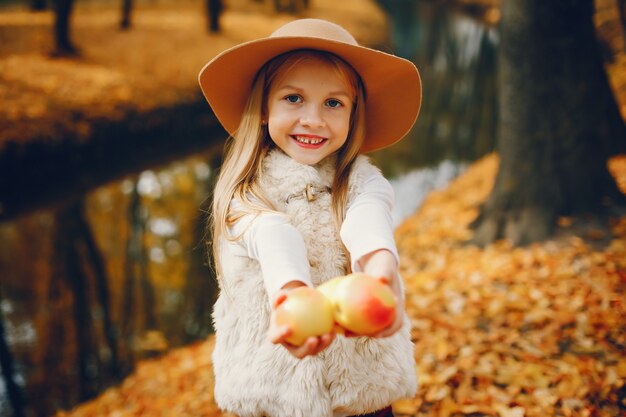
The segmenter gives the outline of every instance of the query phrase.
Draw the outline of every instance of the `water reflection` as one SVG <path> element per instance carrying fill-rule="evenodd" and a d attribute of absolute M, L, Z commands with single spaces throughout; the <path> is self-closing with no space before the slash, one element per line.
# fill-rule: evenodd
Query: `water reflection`
<path fill-rule="evenodd" d="M 393 178 L 390 181 L 396 197 L 396 201 L 392 211 L 392 219 L 394 227 L 400 225 L 402 221 L 413 214 L 430 192 L 444 187 L 452 180 L 467 168 L 465 163 L 453 162 L 447 159 L 436 166 L 432 167 L 419 168 Z"/>
<path fill-rule="evenodd" d="M 17 382 L 24 386 L 29 415 L 49 415 L 59 408 L 67 408 L 98 392 L 130 371 L 135 361 L 205 337 L 210 333 L 210 309 L 215 288 L 203 246 L 206 203 L 212 177 L 209 155 L 200 155 L 158 170 L 152 170 L 96 190 L 80 202 L 68 202 L 67 206 L 21 218 L 13 222 L 0 224 L 0 267 L 2 283 L 2 300 L 0 304 L 8 342 L 17 367 Z M 5 393 L 0 393 L 0 415 L 12 415 Z M 83 220 L 89 230 L 82 229 Z"/>
<path fill-rule="evenodd" d="M 492 150 L 495 140 L 495 124 L 497 108 L 495 101 L 495 56 L 497 41 L 496 31 L 471 17 L 438 2 L 407 0 L 379 0 L 380 5 L 388 12 L 393 30 L 392 35 L 393 51 L 415 62 L 420 71 L 423 85 L 422 109 L 415 126 L 404 140 L 388 149 L 378 152 L 373 155 L 388 176 L 400 175 L 414 167 L 431 166 L 447 159 L 458 161 L 472 160 Z"/>
<path fill-rule="evenodd" d="M 28 415 L 47 415 L 59 408 L 67 408 L 102 389 L 130 370 L 135 360 L 205 337 L 210 331 L 210 309 L 215 288 L 205 257 L 204 234 L 206 199 L 216 164 L 212 155 L 200 155 L 163 168 L 150 170 L 94 191 L 81 202 L 68 202 L 67 206 L 0 224 L 0 307 L 20 384 L 25 387 Z M 423 78 L 424 90 L 422 113 L 409 137 L 392 148 L 375 153 L 374 159 L 393 180 L 398 202 L 396 221 L 413 212 L 427 192 L 446 183 L 462 169 L 462 165 L 441 160 L 471 160 L 491 150 L 494 138 L 495 113 L 494 68 L 496 36 L 494 31 L 468 17 L 431 2 L 400 0 L 381 0 L 394 22 L 394 50 L 416 62 Z M 0 393 L 0 415 L 11 415 L 5 395 Z M 415 173 L 415 167 L 435 166 Z"/>

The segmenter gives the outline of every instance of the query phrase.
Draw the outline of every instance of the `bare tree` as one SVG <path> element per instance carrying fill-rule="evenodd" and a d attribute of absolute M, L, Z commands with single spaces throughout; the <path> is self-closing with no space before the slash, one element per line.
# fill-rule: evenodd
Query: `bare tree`
<path fill-rule="evenodd" d="M 76 56 L 79 52 L 71 40 L 70 33 L 70 22 L 74 1 L 72 0 L 53 0 L 55 20 L 54 27 L 55 49 L 53 53 L 54 56 Z"/>
<path fill-rule="evenodd" d="M 120 29 L 125 30 L 130 29 L 132 22 L 132 16 L 133 0 L 122 0 L 122 15 L 120 23 Z"/>
<path fill-rule="evenodd" d="M 216 33 L 220 31 L 220 17 L 223 10 L 223 4 L 222 0 L 207 0 L 206 4 L 206 8 L 208 23 L 208 28 L 211 33 Z"/>

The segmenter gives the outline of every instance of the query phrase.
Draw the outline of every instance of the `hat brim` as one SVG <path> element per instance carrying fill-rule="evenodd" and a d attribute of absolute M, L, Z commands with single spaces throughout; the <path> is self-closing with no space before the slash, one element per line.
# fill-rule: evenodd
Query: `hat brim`
<path fill-rule="evenodd" d="M 311 49 L 330 52 L 338 56 L 350 64 L 360 76 L 366 88 L 366 136 L 360 152 L 368 152 L 389 146 L 403 138 L 412 127 L 419 113 L 421 102 L 421 83 L 419 74 L 414 64 L 407 60 L 379 51 L 357 45 L 314 37 L 287 37 L 265 38 L 244 43 L 221 53 L 204 66 L 199 75 L 199 82 L 204 95 L 219 121 L 231 136 L 237 129 L 255 76 L 262 66 L 274 57 L 289 51 L 303 49 Z"/>

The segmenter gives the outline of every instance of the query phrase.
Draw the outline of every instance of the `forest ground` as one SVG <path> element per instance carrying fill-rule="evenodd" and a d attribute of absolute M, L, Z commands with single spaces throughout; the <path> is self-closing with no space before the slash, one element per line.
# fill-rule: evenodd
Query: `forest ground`
<path fill-rule="evenodd" d="M 71 25 L 71 36 L 81 55 L 78 59 L 51 57 L 54 46 L 52 35 L 53 13 L 49 11 L 34 13 L 26 7 L 26 2 L 0 8 L 0 124 L 0 153 L 7 142 L 46 142 L 60 140 L 67 136 L 87 141 L 98 122 L 122 122 L 130 114 L 143 113 L 201 99 L 196 77 L 204 64 L 224 49 L 247 40 L 264 37 L 276 28 L 293 19 L 293 15 L 272 12 L 272 1 L 228 0 L 221 21 L 222 30 L 217 34 L 209 34 L 202 0 L 157 0 L 135 3 L 132 28 L 126 32 L 119 29 L 119 1 L 94 1 L 76 2 Z M 335 21 L 354 33 L 360 43 L 385 47 L 379 42 L 386 42 L 388 29 L 383 13 L 372 1 L 356 0 L 334 1 L 316 0 L 302 16 L 325 18 Z"/>
<path fill-rule="evenodd" d="M 490 155 L 475 163 L 446 189 L 433 192 L 420 209 L 397 229 L 396 236 L 402 259 L 402 272 L 407 288 L 407 308 L 412 324 L 420 389 L 416 397 L 396 402 L 393 407 L 398 416 L 612 416 L 626 415 L 626 299 L 626 217 L 612 219 L 607 226 L 592 219 L 560 218 L 558 234 L 551 240 L 515 249 L 503 240 L 482 249 L 465 243 L 472 233 L 468 227 L 493 185 L 498 163 L 497 155 Z M 260 37 L 292 17 L 270 14 L 261 6 L 245 13 L 235 7 L 225 13 L 221 35 L 206 35 L 202 10 L 185 0 L 176 6 L 159 2 L 135 10 L 135 28 L 126 33 L 116 31 L 118 11 L 95 4 L 76 8 L 74 36 L 84 55 L 80 61 L 50 58 L 47 54 L 52 48 L 49 30 L 52 15 L 13 10 L 0 12 L 0 120 L 10 122 L 0 129 L 0 151 L 5 140 L 42 140 L 50 129 L 73 129 L 88 137 L 92 120 L 100 118 L 122 119 L 127 108 L 144 110 L 194 98 L 198 94 L 195 79 L 199 67 L 219 51 L 248 38 Z M 135 372 L 120 384 L 91 401 L 57 416 L 221 416 L 213 401 L 211 357 L 212 339 L 139 363 Z M 363 44 L 385 43 L 386 24 L 377 7 L 354 0 L 342 2 L 319 0 L 309 14 L 335 20 L 354 31 Z M 623 34 L 610 0 L 597 0 L 596 24 L 608 51 L 607 69 L 622 113 L 626 118 L 626 57 Z M 626 157 L 615 157 L 609 166 L 626 194 Z M 167 41 L 153 42 L 158 35 Z"/>

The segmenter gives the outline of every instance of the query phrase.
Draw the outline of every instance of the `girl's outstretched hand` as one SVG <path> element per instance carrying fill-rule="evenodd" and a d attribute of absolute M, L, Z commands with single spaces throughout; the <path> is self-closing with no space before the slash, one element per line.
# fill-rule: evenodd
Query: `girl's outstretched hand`
<path fill-rule="evenodd" d="M 327 334 L 320 337 L 310 337 L 300 346 L 295 346 L 289 343 L 284 339 L 289 336 L 290 330 L 287 326 L 278 327 L 272 323 L 268 332 L 268 335 L 272 343 L 284 345 L 283 346 L 288 350 L 290 354 L 299 359 L 303 358 L 310 355 L 317 355 L 331 344 L 334 338 L 334 333 Z"/>
<path fill-rule="evenodd" d="M 398 272 L 398 267 L 397 262 L 393 254 L 387 250 L 383 249 L 371 253 L 361 258 L 360 263 L 364 273 L 368 275 L 385 281 L 391 288 L 397 300 L 396 313 L 395 321 L 388 327 L 373 336 L 380 338 L 387 337 L 392 335 L 399 330 L 402 326 L 404 314 L 404 298 L 402 294 Z"/>
<path fill-rule="evenodd" d="M 272 314 L 268 331 L 268 337 L 271 342 L 275 344 L 280 344 L 288 350 L 290 354 L 299 359 L 303 358 L 310 355 L 316 355 L 328 347 L 334 339 L 335 335 L 333 332 L 317 337 L 309 337 L 302 345 L 298 346 L 291 344 L 287 341 L 292 331 L 288 326 L 277 324 L 275 318 L 275 309 L 286 297 L 288 292 L 292 287 L 288 287 L 280 290 L 274 298 Z"/>

